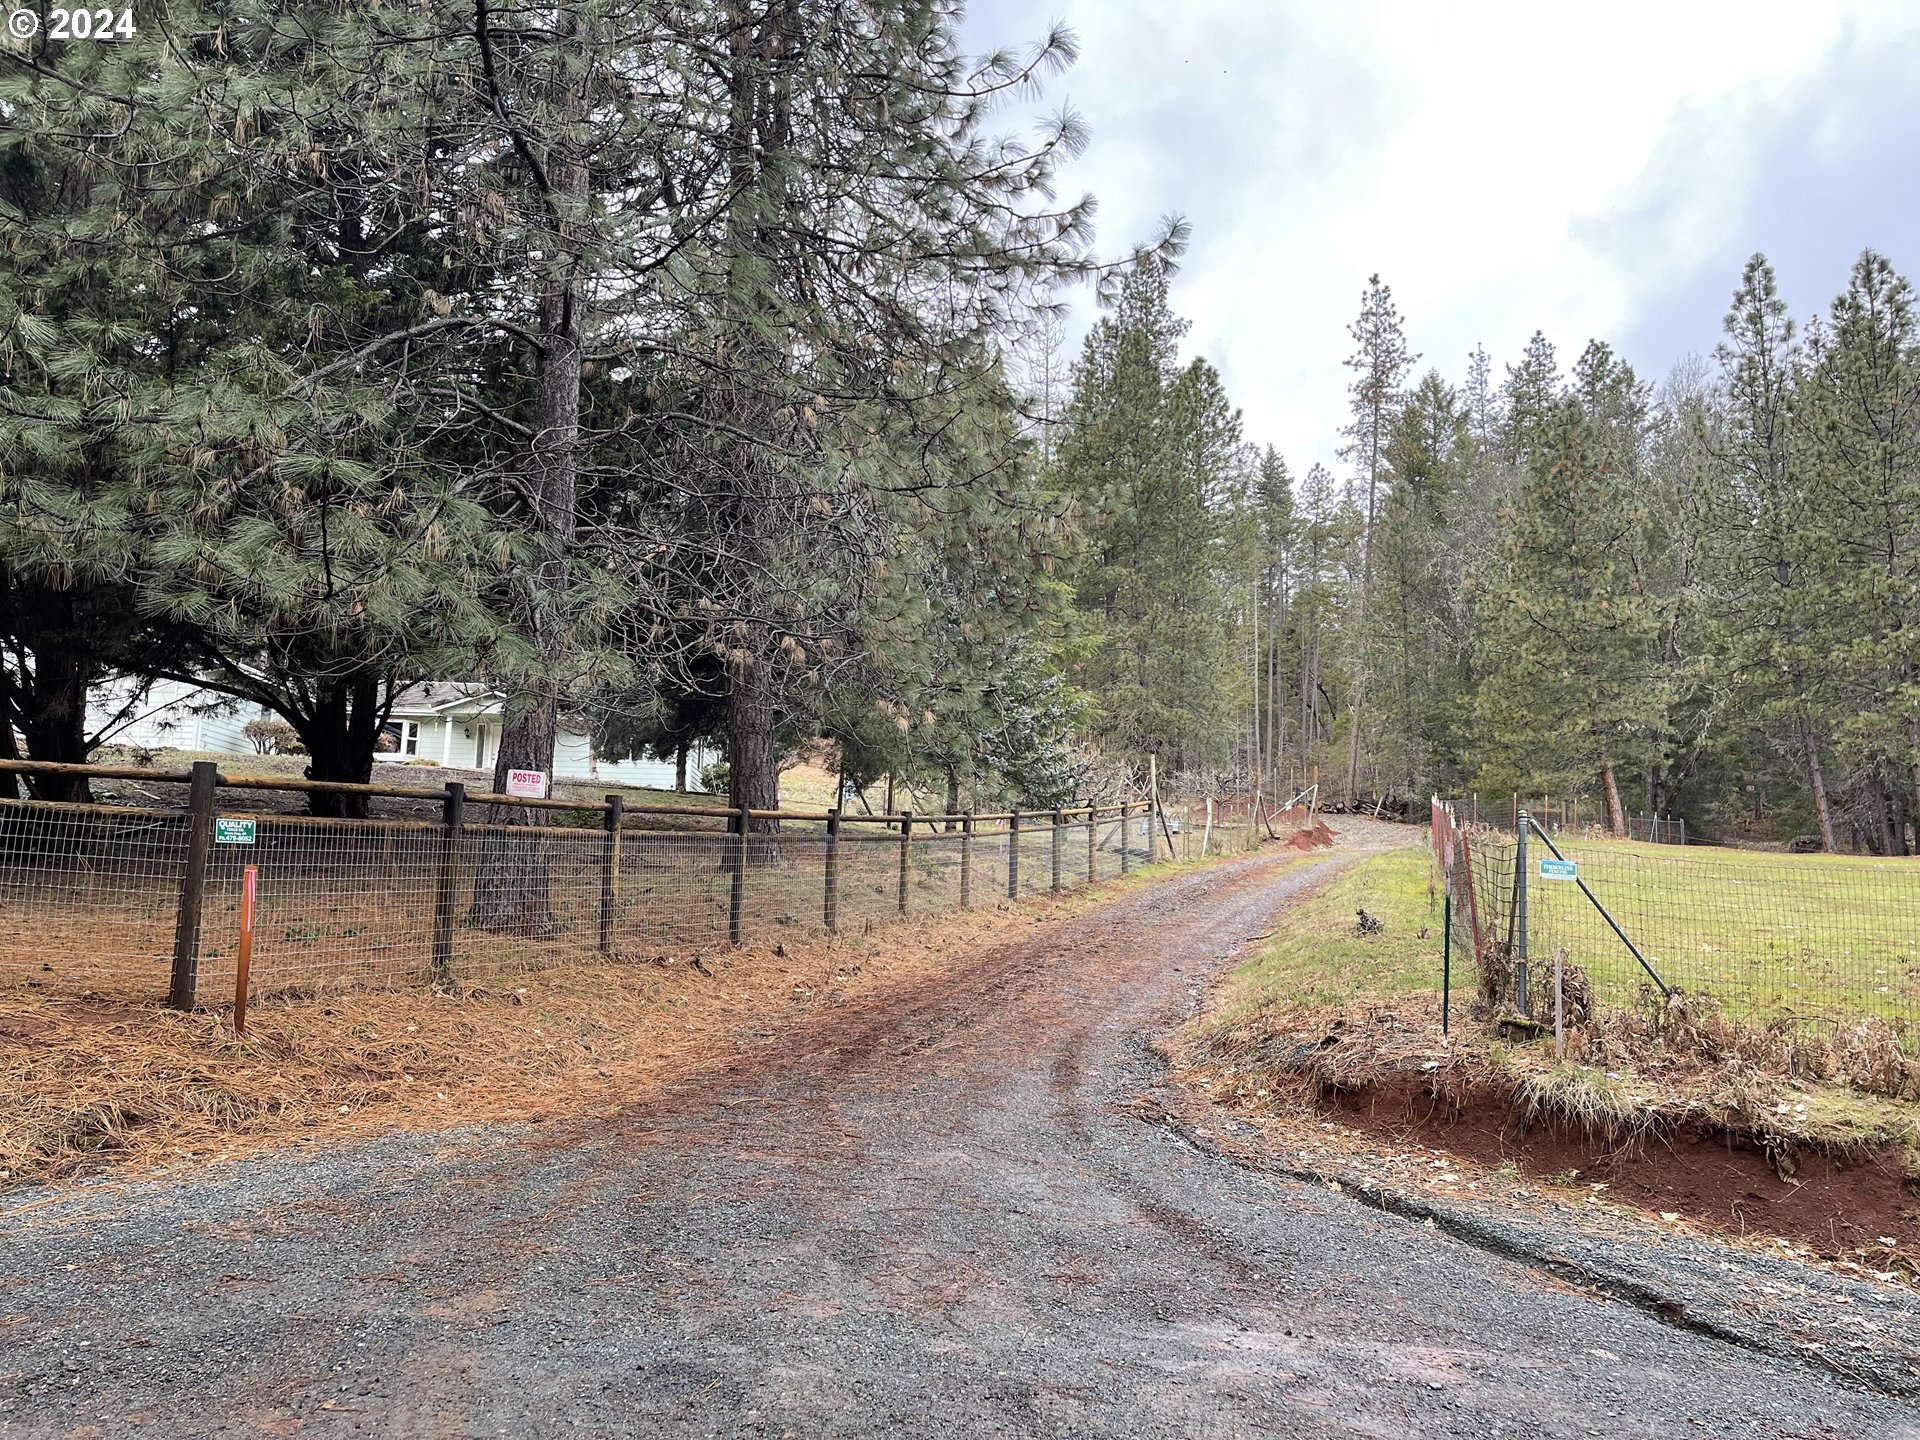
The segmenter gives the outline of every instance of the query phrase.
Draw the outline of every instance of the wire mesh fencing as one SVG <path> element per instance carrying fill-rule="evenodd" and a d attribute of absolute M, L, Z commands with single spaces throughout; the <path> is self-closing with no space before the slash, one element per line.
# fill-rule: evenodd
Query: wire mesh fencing
<path fill-rule="evenodd" d="M 366 791 L 445 801 L 442 819 L 338 819 L 265 812 L 252 797 L 269 786 L 252 779 L 233 794 L 207 765 L 179 809 L 0 800 L 0 980 L 45 990 L 193 1004 L 226 1002 L 236 993 L 243 913 L 249 915 L 247 993 L 253 1000 L 296 999 L 356 988 L 478 983 L 559 963 L 693 953 L 792 930 L 849 932 L 913 917 L 1075 889 L 1169 854 L 1164 840 L 1150 849 L 1149 805 L 1141 801 L 1017 815 L 904 817 L 564 803 L 412 790 Z M 249 871 L 256 877 L 254 905 L 242 908 Z"/>
<path fill-rule="evenodd" d="M 1669 993 L 1711 998 L 1730 1018 L 1832 1027 L 1872 1017 L 1920 1027 L 1920 860 L 1747 851 L 1558 835 L 1548 839 L 1529 827 L 1524 848 L 1520 836 L 1463 830 L 1465 859 L 1456 858 L 1455 953 L 1476 955 L 1503 1004 L 1527 1014 L 1551 1013 L 1555 952 L 1576 968 L 1597 1007 L 1629 1007 Z"/>

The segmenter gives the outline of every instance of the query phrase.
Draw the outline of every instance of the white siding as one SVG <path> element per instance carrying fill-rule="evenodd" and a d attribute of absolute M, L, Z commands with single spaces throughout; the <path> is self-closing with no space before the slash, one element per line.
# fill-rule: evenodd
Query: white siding
<path fill-rule="evenodd" d="M 132 710 L 133 719 L 106 737 L 104 743 L 133 746 L 231 754 L 252 753 L 253 747 L 243 731 L 246 724 L 269 713 L 253 703 L 229 699 L 180 681 L 156 681 Z M 117 680 L 97 687 L 89 699 L 87 722 L 90 732 L 97 731 L 123 706 L 134 688 L 131 681 Z"/>
<path fill-rule="evenodd" d="M 563 728 L 556 744 L 555 778 L 574 780 L 596 779 L 608 784 L 672 790 L 675 782 L 674 761 L 645 758 L 617 761 L 599 760 L 596 767 L 591 761 L 591 740 L 583 733 Z M 708 760 L 704 753 L 696 749 L 688 757 L 688 786 L 693 790 L 699 789 L 699 773 Z"/>

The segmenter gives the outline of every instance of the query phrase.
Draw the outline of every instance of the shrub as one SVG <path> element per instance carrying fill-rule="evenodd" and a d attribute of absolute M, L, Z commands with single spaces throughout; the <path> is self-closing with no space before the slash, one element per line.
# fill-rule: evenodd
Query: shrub
<path fill-rule="evenodd" d="M 250 721 L 243 727 L 245 735 L 253 745 L 256 754 L 301 755 L 307 753 L 294 727 L 282 720 L 261 717 Z"/>

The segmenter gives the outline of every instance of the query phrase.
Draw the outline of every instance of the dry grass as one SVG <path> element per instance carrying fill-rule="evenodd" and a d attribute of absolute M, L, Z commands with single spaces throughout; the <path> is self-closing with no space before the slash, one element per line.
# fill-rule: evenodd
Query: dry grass
<path fill-rule="evenodd" d="M 1008 910 L 944 916 L 933 926 L 902 925 L 847 940 L 803 936 L 715 953 L 633 957 L 625 963 L 573 964 L 443 996 L 417 991 L 351 993 L 315 1003 L 255 1007 L 244 1038 L 234 1038 L 225 1012 L 176 1013 L 145 1005 L 56 994 L 0 993 L 0 1187 L 96 1171 L 112 1163 L 142 1167 L 225 1157 L 294 1140 L 611 1110 L 846 1005 L 964 965 L 992 945 L 1029 932 L 1036 919 L 1073 913 L 1112 895 L 1119 886 L 1105 886 Z"/>
<path fill-rule="evenodd" d="M 1714 1068 L 1830 1084 L 1896 1100 L 1920 1100 L 1920 1060 L 1911 1053 L 1912 1035 L 1905 1026 L 1873 1016 L 1860 1017 L 1822 1034 L 1782 1018 L 1763 1025 L 1725 1014 L 1711 998 L 1678 994 L 1664 999 L 1644 988 L 1637 1008 L 1604 1012 L 1583 1037 L 1583 1044 L 1603 1066 L 1671 1064 L 1684 1068 Z"/>

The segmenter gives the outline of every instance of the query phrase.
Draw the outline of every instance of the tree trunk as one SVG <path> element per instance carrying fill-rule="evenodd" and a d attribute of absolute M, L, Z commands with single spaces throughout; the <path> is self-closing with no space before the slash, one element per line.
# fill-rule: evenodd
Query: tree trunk
<path fill-rule="evenodd" d="M 1875 853 L 1885 856 L 1895 854 L 1892 840 L 1889 798 L 1884 780 L 1880 772 L 1879 757 L 1875 757 L 1870 769 L 1868 788 L 1872 806 L 1874 830 L 1869 840 Z"/>
<path fill-rule="evenodd" d="M 1803 707 L 1798 712 L 1799 729 L 1808 767 L 1810 785 L 1822 850 L 1827 853 L 1836 853 L 1837 848 L 1831 811 L 1826 790 L 1819 748 L 1812 731 L 1811 721 Z"/>
<path fill-rule="evenodd" d="M 308 779 L 361 785 L 370 782 L 377 740 L 389 714 L 392 685 L 383 677 L 362 676 L 322 682 L 311 711 L 303 712 L 292 707 L 277 710 L 299 736 L 310 757 L 305 773 Z M 364 819 L 369 814 L 368 796 L 336 792 L 312 792 L 308 798 L 308 813 L 321 817 Z"/>
<path fill-rule="evenodd" d="M 675 752 L 675 789 L 677 793 L 686 793 L 688 786 L 687 776 L 688 770 L 689 742 L 683 738 L 677 742 Z"/>
<path fill-rule="evenodd" d="M 765 659 L 752 650 L 740 650 L 729 663 L 726 713 L 729 777 L 729 803 L 733 808 L 778 809 L 779 774 L 773 701 Z M 751 827 L 754 832 L 766 832 L 777 828 L 774 821 L 754 820 Z"/>
<path fill-rule="evenodd" d="M 87 694 L 96 676 L 93 665 L 84 657 L 68 651 L 55 651 L 34 657 L 31 689 L 23 696 L 19 723 L 28 758 L 52 763 L 85 764 L 88 754 L 86 712 Z M 84 803 L 92 800 L 87 776 L 27 775 L 28 794 L 40 800 Z"/>
<path fill-rule="evenodd" d="M 1610 831 L 1615 837 L 1626 837 L 1627 825 L 1617 780 L 1615 768 L 1610 756 L 1602 755 L 1601 775 Z"/>
<path fill-rule="evenodd" d="M 533 420 L 526 488 L 535 564 L 515 590 L 516 622 L 532 659 L 529 670 L 510 678 L 492 784 L 503 792 L 509 769 L 538 770 L 551 776 L 557 736 L 558 694 L 564 682 L 568 618 L 557 610 L 566 591 L 575 534 L 585 300 L 580 236 L 571 213 L 587 193 L 587 169 L 567 138 L 560 138 L 548 149 L 545 174 L 553 195 L 548 256 L 553 268 L 544 278 L 538 313 L 539 350 L 535 363 Z M 535 808 L 495 806 L 490 828 L 483 830 L 468 924 L 525 938 L 545 939 L 558 932 L 550 907 L 546 849 L 539 836 L 510 836 L 511 828 L 545 825 L 548 812 Z M 565 73 L 558 47 L 570 43 L 563 34 L 551 55 L 559 128 L 585 114 L 585 98 Z"/>

